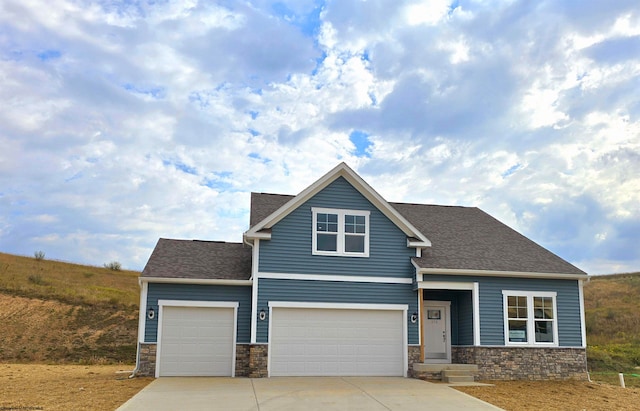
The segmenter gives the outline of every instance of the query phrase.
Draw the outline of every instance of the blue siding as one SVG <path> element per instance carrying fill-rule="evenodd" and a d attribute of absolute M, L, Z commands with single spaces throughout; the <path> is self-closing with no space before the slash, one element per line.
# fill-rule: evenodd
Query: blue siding
<path fill-rule="evenodd" d="M 207 285 L 151 283 L 148 286 L 147 303 L 147 307 L 154 307 L 157 313 L 158 307 L 158 300 L 216 301 L 235 302 L 239 303 L 238 309 L 237 338 L 237 343 L 250 343 L 251 292 L 252 287 L 246 286 L 217 286 Z M 144 338 L 145 342 L 157 342 L 157 330 L 158 324 L 157 317 L 152 320 L 146 318 Z"/>
<path fill-rule="evenodd" d="M 473 345 L 473 308 L 472 291 L 458 292 L 458 309 L 459 307 L 458 316 L 458 345 Z"/>
<path fill-rule="evenodd" d="M 425 300 L 446 301 L 451 301 L 451 341 L 452 345 L 473 345 L 473 311 L 471 291 L 437 290 L 425 290 Z"/>
<path fill-rule="evenodd" d="M 316 302 L 339 303 L 384 304 L 408 304 L 407 318 L 408 344 L 418 344 L 418 323 L 413 324 L 408 320 L 411 314 L 418 311 L 417 300 L 417 293 L 412 288 L 411 284 L 362 283 L 321 281 L 295 280 L 270 279 L 260 279 L 258 283 L 259 288 L 257 308 L 258 312 L 263 309 L 268 313 L 268 301 L 277 301 Z M 268 342 L 268 318 L 264 321 L 257 321 L 257 342 L 262 343 Z"/>
<path fill-rule="evenodd" d="M 331 274 L 377 276 L 410 278 L 414 272 L 409 259 L 415 255 L 415 250 L 407 247 L 407 236 L 352 186 L 342 176 L 299 207 L 272 228 L 271 240 L 260 242 L 259 272 Z M 352 257 L 312 255 L 312 207 L 360 210 L 370 210 L 370 248 L 369 257 Z"/>
<path fill-rule="evenodd" d="M 562 280 L 485 277 L 434 275 L 427 275 L 424 280 L 435 281 L 464 282 L 479 282 L 480 328 L 481 345 L 504 345 L 503 290 L 536 291 L 544 291 L 557 292 L 558 327 L 559 341 L 559 346 L 581 346 L 581 329 L 579 287 L 577 280 Z"/>

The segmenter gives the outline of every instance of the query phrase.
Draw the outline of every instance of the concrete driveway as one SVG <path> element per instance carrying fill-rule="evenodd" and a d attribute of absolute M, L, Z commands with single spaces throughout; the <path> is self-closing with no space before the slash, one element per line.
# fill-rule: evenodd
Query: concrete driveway
<path fill-rule="evenodd" d="M 155 411 L 172 410 L 256 410 L 261 411 L 280 410 L 361 410 L 365 411 L 392 410 L 410 411 L 417 410 L 499 410 L 499 408 L 455 390 L 443 384 L 428 383 L 420 380 L 397 377 L 278 377 L 254 379 L 244 378 L 164 377 L 157 379 L 120 407 L 117 411 L 133 411 L 150 410 Z"/>

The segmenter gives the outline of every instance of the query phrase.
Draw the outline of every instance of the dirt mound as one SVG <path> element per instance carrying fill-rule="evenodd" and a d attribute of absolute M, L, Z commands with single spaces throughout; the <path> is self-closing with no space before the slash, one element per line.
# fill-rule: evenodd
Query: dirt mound
<path fill-rule="evenodd" d="M 127 310 L 117 306 L 101 305 L 73 305 L 51 300 L 45 300 L 0 294 L 0 322 L 2 329 L 0 336 L 0 362 L 78 362 L 91 363 L 134 362 L 137 336 L 137 310 Z"/>

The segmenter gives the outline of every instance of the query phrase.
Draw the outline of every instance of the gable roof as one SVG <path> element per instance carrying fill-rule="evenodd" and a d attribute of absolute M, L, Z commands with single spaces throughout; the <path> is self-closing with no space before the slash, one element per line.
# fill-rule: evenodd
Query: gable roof
<path fill-rule="evenodd" d="M 441 270 L 452 270 L 519 273 L 545 273 L 587 275 L 584 272 L 476 207 L 445 206 L 403 203 L 388 203 L 421 232 L 425 233 L 432 242 L 431 248 L 423 252 L 422 258 L 413 258 L 414 266 L 427 272 Z M 258 193 L 251 193 L 251 225 L 254 225 L 294 198 L 295 196 Z"/>
<path fill-rule="evenodd" d="M 248 280 L 251 275 L 251 259 L 252 255 L 251 248 L 241 243 L 234 243 L 207 241 L 167 239 L 161 238 L 156 245 L 140 277 L 143 279 L 148 278 L 160 279 L 164 278 L 234 280 Z"/>
<path fill-rule="evenodd" d="M 296 209 L 305 202 L 340 177 L 346 180 L 411 239 L 411 245 L 419 247 L 429 247 L 431 244 L 430 240 L 399 213 L 356 173 L 343 162 L 338 165 L 310 186 L 297 195 L 289 198 L 286 202 L 266 216 L 255 222 L 248 231 L 244 233 L 244 238 L 250 240 L 257 238 L 270 238 L 270 230 L 274 225 Z M 278 203 L 280 199 L 274 197 L 269 200 L 273 200 L 273 204 Z"/>
<path fill-rule="evenodd" d="M 587 275 L 583 271 L 476 207 L 443 206 L 399 203 L 392 203 L 394 207 L 415 225 L 428 234 L 432 241 L 432 248 L 420 258 L 413 258 L 414 265 L 425 272 L 434 272 L 439 269 L 496 272 L 572 274 Z"/>

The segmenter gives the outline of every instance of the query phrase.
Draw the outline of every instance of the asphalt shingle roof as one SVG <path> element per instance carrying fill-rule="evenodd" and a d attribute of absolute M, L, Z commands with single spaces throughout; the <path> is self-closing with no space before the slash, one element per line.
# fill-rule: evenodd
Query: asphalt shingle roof
<path fill-rule="evenodd" d="M 587 274 L 579 269 L 476 207 L 447 206 L 401 203 L 390 203 L 396 210 L 431 241 L 432 247 L 424 252 L 422 257 L 412 259 L 420 268 L 529 272 L 569 274 Z M 145 277 L 201 279 L 222 279 L 245 280 L 251 277 L 251 248 L 241 243 L 233 243 L 187 240 L 160 239 L 141 275 Z M 260 222 L 295 196 L 252 192 L 250 221 L 251 227 Z"/>
<path fill-rule="evenodd" d="M 479 209 L 474 207 L 447 206 L 401 203 L 389 203 L 396 210 L 432 242 L 431 250 L 425 251 L 422 258 L 413 259 L 418 266 L 424 268 L 459 269 L 572 274 L 586 274 L 581 270 Z M 257 193 L 251 193 L 251 226 L 255 225 L 294 197 L 294 196 Z"/>
<path fill-rule="evenodd" d="M 207 241 L 165 239 L 161 238 L 154 249 L 140 277 L 203 279 L 214 279 L 247 280 L 251 275 L 251 247 L 240 243 L 234 243 Z"/>

